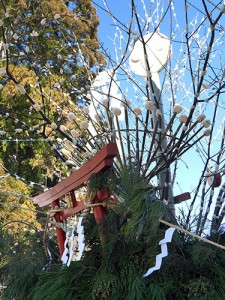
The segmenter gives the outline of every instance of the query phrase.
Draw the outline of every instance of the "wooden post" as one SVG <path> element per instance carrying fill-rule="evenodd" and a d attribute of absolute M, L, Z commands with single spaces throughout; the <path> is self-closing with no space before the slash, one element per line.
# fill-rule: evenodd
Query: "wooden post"
<path fill-rule="evenodd" d="M 93 210 L 96 223 L 99 224 L 105 219 L 105 208 L 102 206 L 97 206 L 96 208 L 95 206 Z"/>
<path fill-rule="evenodd" d="M 104 221 L 105 217 L 105 208 L 102 206 L 101 205 L 94 207 L 93 210 L 96 223 L 99 224 L 103 221 Z M 109 189 L 107 188 L 101 189 L 103 190 L 98 191 L 93 201 L 93 203 L 101 202 L 108 198 L 110 196 Z"/>
<path fill-rule="evenodd" d="M 66 238 L 66 233 L 60 228 L 56 226 L 56 231 L 59 248 L 60 254 L 61 257 L 64 251 L 64 245 Z M 53 201 L 51 205 L 53 210 L 54 209 L 59 208 L 59 200 L 54 200 L 56 201 Z M 61 222 L 60 217 L 61 216 L 57 213 L 56 212 L 55 217 L 56 222 Z"/>
<path fill-rule="evenodd" d="M 70 190 L 70 195 L 73 206 L 74 207 L 78 206 L 77 205 L 77 203 L 74 191 L 73 189 L 71 192 Z"/>

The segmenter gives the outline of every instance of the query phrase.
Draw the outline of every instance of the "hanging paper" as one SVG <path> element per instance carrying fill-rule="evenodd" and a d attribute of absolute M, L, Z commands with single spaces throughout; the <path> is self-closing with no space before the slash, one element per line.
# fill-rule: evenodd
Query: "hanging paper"
<path fill-rule="evenodd" d="M 62 255 L 61 259 L 64 265 L 65 264 L 66 264 L 68 260 L 69 250 L 68 246 L 69 236 L 69 232 L 66 233 L 66 238 L 64 244 L 64 251 Z"/>
<path fill-rule="evenodd" d="M 85 247 L 84 240 L 84 228 L 81 223 L 82 223 L 82 221 L 83 217 L 80 217 L 78 223 L 77 229 L 78 237 L 78 255 L 76 259 L 78 261 L 80 260 Z"/>
<path fill-rule="evenodd" d="M 69 241 L 70 243 L 69 251 L 69 255 L 67 263 L 68 268 L 69 267 L 73 256 L 74 254 L 74 239 L 75 235 L 74 234 L 74 229 L 73 231 Z"/>
<path fill-rule="evenodd" d="M 164 239 L 162 239 L 159 243 L 160 246 L 161 244 L 161 252 L 160 254 L 156 256 L 156 262 L 155 266 L 149 269 L 143 276 L 144 277 L 146 277 L 150 275 L 155 271 L 160 269 L 162 264 L 162 259 L 168 255 L 168 251 L 167 244 L 169 242 L 171 242 L 173 234 L 175 230 L 175 228 L 170 228 L 166 230 Z"/>

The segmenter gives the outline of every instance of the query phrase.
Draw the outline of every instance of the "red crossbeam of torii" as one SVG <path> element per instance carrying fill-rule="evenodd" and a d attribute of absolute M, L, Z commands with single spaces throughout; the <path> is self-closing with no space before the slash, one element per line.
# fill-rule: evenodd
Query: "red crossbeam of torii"
<path fill-rule="evenodd" d="M 33 198 L 33 202 L 41 207 L 49 205 L 54 209 L 59 207 L 59 200 L 65 196 L 65 195 L 69 194 L 72 202 L 72 207 L 64 209 L 58 212 L 56 212 L 55 217 L 56 222 L 61 222 L 71 216 L 77 213 L 82 211 L 85 207 L 84 201 L 76 201 L 76 198 L 74 192 L 78 189 L 85 185 L 92 175 L 102 171 L 106 170 L 112 166 L 114 157 L 117 155 L 118 151 L 117 147 L 115 143 L 110 143 L 100 150 L 85 164 L 79 169 L 73 173 L 68 177 L 56 185 L 51 189 Z M 66 234 L 60 227 L 56 227 L 56 230 L 60 253 L 61 256 L 64 251 L 64 243 L 66 238 Z M 96 223 L 100 223 L 104 219 L 105 213 L 105 208 L 102 206 L 95 206 L 93 210 L 96 222 Z M 102 190 L 97 192 L 94 198 L 92 199 L 93 203 L 100 202 L 110 197 L 109 192 L 106 188 Z"/>

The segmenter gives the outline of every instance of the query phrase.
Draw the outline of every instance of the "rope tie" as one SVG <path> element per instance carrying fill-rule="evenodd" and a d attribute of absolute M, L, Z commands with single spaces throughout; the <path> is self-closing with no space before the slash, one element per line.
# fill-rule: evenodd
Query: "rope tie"
<path fill-rule="evenodd" d="M 106 207 L 110 204 L 108 201 L 109 199 L 116 200 L 111 197 L 108 198 L 101 202 L 93 203 L 91 203 L 91 199 L 95 198 L 93 194 L 88 192 L 85 199 L 83 200 L 85 207 L 81 213 L 82 218 L 86 218 L 90 212 L 91 208 L 101 206 Z M 56 213 L 60 212 L 64 210 L 63 208 L 54 208 L 47 213 L 49 217 L 50 218 L 54 218 L 56 214 Z M 58 227 L 66 231 L 65 228 L 66 224 L 52 220 L 51 223 L 57 227 Z"/>
<path fill-rule="evenodd" d="M 98 203 L 92 203 L 86 204 L 86 207 L 89 208 L 100 206 L 107 207 L 107 201 L 106 200 Z"/>
<path fill-rule="evenodd" d="M 60 228 L 65 232 L 67 232 L 67 227 L 66 223 L 62 222 L 58 222 L 51 220 L 51 224 L 55 226 L 56 227 Z"/>

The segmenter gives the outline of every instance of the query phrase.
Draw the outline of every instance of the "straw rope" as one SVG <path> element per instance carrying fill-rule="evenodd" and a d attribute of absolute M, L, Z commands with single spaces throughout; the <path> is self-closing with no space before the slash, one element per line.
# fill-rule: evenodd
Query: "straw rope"
<path fill-rule="evenodd" d="M 172 227 L 179 231 L 183 232 L 200 240 L 206 243 L 210 244 L 214 246 L 225 250 L 225 246 L 222 245 L 214 242 L 212 241 L 195 234 L 192 233 L 178 226 L 163 220 L 160 220 L 160 223 L 164 224 L 170 227 Z"/>

